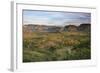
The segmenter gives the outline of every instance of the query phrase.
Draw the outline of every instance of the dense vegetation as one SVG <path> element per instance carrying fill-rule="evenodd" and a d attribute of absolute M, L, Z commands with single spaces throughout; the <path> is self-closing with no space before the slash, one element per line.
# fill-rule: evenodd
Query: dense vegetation
<path fill-rule="evenodd" d="M 32 62 L 47 61 L 54 61 L 69 60 L 75 60 L 86 59 L 90 59 L 91 57 L 90 37 L 90 33 L 88 32 L 74 32 L 70 31 L 72 32 L 57 32 L 59 33 L 55 32 L 57 33 L 49 32 L 32 32 L 24 33 L 23 36 L 23 62 Z"/>

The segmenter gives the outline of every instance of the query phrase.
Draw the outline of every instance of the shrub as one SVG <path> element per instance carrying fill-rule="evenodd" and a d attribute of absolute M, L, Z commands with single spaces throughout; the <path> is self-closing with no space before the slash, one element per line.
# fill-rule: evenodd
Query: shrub
<path fill-rule="evenodd" d="M 66 60 L 73 60 L 86 59 L 90 59 L 91 57 L 90 41 L 90 39 L 88 38 L 90 38 L 89 34 L 81 32 L 69 32 L 53 33 L 45 33 L 47 32 L 41 33 L 35 32 L 30 34 L 33 34 L 29 36 L 28 36 L 23 39 L 23 62 L 30 62 L 45 61 L 51 61 Z"/>

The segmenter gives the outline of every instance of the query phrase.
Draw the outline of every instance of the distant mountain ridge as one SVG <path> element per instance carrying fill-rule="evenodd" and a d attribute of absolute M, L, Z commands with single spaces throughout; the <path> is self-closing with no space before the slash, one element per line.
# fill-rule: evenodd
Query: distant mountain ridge
<path fill-rule="evenodd" d="M 33 24 L 23 25 L 23 31 L 26 32 L 60 32 L 67 31 L 65 32 L 70 31 L 81 31 L 90 32 L 91 28 L 91 24 L 87 23 L 89 24 L 80 24 L 79 26 L 71 25 L 67 25 L 63 27 L 59 26 L 55 26 L 43 25 L 39 25 Z"/>

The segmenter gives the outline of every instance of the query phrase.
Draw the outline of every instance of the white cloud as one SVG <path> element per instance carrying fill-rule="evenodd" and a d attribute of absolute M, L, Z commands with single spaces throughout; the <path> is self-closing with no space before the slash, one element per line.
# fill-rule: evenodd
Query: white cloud
<path fill-rule="evenodd" d="M 30 14 L 30 12 L 26 14 L 22 15 L 24 16 L 23 19 L 23 24 L 30 24 L 45 25 L 52 25 L 61 26 L 68 25 L 70 23 L 71 24 L 78 25 L 80 23 L 87 23 L 91 22 L 91 19 L 89 18 L 91 18 L 89 14 L 85 13 L 76 13 L 72 12 L 74 13 L 70 12 L 50 12 L 36 11 L 37 12 L 34 11 L 32 12 Z"/>

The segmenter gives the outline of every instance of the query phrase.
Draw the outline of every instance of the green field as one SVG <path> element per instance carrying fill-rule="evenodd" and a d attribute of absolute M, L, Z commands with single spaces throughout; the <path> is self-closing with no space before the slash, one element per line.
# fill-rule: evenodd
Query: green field
<path fill-rule="evenodd" d="M 32 62 L 47 61 L 54 61 L 69 60 L 76 60 L 91 59 L 91 46 L 90 41 L 91 41 L 90 37 L 90 33 L 88 32 L 80 32 L 76 31 L 78 32 L 55 32 L 57 33 L 51 32 L 37 32 L 23 33 L 23 62 Z"/>

